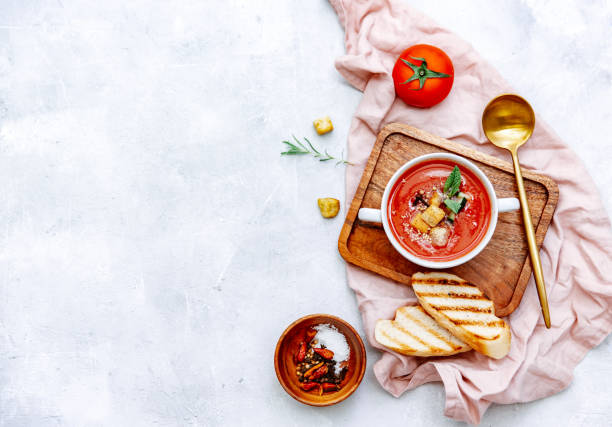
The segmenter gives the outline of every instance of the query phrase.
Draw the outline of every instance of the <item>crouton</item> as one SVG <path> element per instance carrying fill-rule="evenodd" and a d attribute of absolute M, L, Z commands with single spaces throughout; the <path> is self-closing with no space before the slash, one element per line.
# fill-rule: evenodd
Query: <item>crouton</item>
<path fill-rule="evenodd" d="M 434 193 L 429 202 L 429 205 L 433 205 L 434 206 L 439 207 L 442 201 L 442 197 L 440 195 L 437 191 L 434 191 Z"/>
<path fill-rule="evenodd" d="M 410 223 L 410 225 L 419 231 L 423 233 L 427 233 L 428 232 L 430 228 L 426 222 L 422 220 L 422 214 L 419 213 L 414 217 Z"/>
<path fill-rule="evenodd" d="M 320 198 L 316 201 L 320 210 L 321 214 L 324 218 L 332 218 L 336 216 L 339 212 L 340 208 L 340 203 L 338 199 L 332 198 Z"/>
<path fill-rule="evenodd" d="M 435 227 L 430 230 L 430 235 L 433 246 L 439 247 L 443 247 L 447 245 L 448 241 L 449 234 L 449 230 L 444 227 Z"/>
<path fill-rule="evenodd" d="M 430 227 L 434 227 L 445 217 L 445 212 L 440 208 L 436 206 L 430 205 L 422 214 L 422 218 Z"/>
<path fill-rule="evenodd" d="M 333 125 L 331 120 L 330 117 L 327 116 L 322 118 L 313 121 L 313 125 L 315 128 L 318 134 L 321 135 L 332 131 L 333 129 Z"/>

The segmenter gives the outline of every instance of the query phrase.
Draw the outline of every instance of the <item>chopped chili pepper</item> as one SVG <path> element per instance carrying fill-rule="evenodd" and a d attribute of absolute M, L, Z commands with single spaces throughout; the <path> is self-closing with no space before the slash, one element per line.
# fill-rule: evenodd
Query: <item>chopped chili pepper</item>
<path fill-rule="evenodd" d="M 322 390 L 326 392 L 329 391 L 337 391 L 339 388 L 340 387 L 336 384 L 330 383 L 322 383 Z"/>
<path fill-rule="evenodd" d="M 329 350 L 330 349 L 317 348 L 313 348 L 313 351 L 318 354 L 325 359 L 329 360 L 333 358 L 334 354 L 333 351 Z"/>
<path fill-rule="evenodd" d="M 307 352 L 307 350 L 306 343 L 302 341 L 300 344 L 295 358 L 297 362 L 303 362 Z"/>
<path fill-rule="evenodd" d="M 316 330 L 312 328 L 308 328 L 305 332 L 305 338 L 306 342 L 309 342 L 314 338 L 317 333 L 317 331 Z"/>
<path fill-rule="evenodd" d="M 316 387 L 320 386 L 320 384 L 315 382 L 306 382 L 308 383 L 304 383 L 300 384 L 300 386 L 303 390 L 308 391 L 309 391 L 315 388 Z"/>
<path fill-rule="evenodd" d="M 304 374 L 303 377 L 307 379 L 311 376 L 313 372 L 320 368 L 320 367 L 324 365 L 324 362 L 320 362 L 320 363 L 307 370 Z"/>
<path fill-rule="evenodd" d="M 309 379 L 311 380 L 315 380 L 319 378 L 328 373 L 328 366 L 326 365 L 324 365 L 322 366 L 316 370 L 311 374 Z"/>

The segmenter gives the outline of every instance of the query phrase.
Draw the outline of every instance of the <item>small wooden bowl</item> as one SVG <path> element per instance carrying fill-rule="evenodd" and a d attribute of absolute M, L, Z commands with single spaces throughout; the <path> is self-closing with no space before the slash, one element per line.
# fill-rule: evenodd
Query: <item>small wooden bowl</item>
<path fill-rule="evenodd" d="M 302 403 L 313 406 L 331 406 L 344 400 L 356 390 L 363 378 L 366 366 L 366 354 L 363 342 L 359 335 L 351 325 L 339 318 L 331 315 L 319 314 L 312 314 L 301 318 L 289 325 L 278 340 L 274 358 L 276 374 L 281 385 L 290 396 Z M 337 330 L 345 336 L 350 348 L 350 352 L 348 368 L 345 378 L 340 385 L 341 389 L 334 392 L 326 392 L 320 395 L 315 391 L 305 391 L 300 388 L 296 372 L 296 364 L 294 360 L 294 356 L 307 328 L 319 324 L 329 324 L 337 328 Z"/>

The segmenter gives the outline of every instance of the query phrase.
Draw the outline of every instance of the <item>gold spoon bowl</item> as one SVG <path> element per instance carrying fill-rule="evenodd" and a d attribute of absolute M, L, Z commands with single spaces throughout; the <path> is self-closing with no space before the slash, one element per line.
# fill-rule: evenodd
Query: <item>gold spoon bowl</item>
<path fill-rule="evenodd" d="M 496 146 L 510 150 L 515 150 L 529 139 L 535 126 L 535 116 L 533 110 L 527 101 L 517 95 L 509 94 L 505 94 L 493 99 L 487 106 L 484 111 L 482 121 L 484 131 L 488 139 Z"/>

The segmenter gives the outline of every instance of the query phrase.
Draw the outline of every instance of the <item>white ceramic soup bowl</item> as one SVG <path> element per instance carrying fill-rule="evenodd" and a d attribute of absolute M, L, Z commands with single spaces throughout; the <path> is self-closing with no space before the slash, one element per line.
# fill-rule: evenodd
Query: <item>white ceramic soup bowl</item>
<path fill-rule="evenodd" d="M 359 220 L 369 222 L 382 223 L 383 227 L 388 239 L 399 253 L 411 262 L 424 267 L 434 269 L 444 269 L 460 265 L 470 260 L 476 256 L 484 249 L 491 239 L 495 230 L 499 213 L 521 209 L 518 198 L 497 198 L 492 184 L 485 174 L 470 161 L 462 157 L 448 153 L 433 153 L 417 157 L 406 163 L 396 171 L 387 184 L 384 191 L 380 209 L 361 208 L 358 213 Z M 491 205 L 490 220 L 485 234 L 475 248 L 463 256 L 447 261 L 434 261 L 420 257 L 410 252 L 399 243 L 391 229 L 388 213 L 388 204 L 392 189 L 399 178 L 409 169 L 419 164 L 430 160 L 446 160 L 470 170 L 480 181 L 486 190 Z"/>

